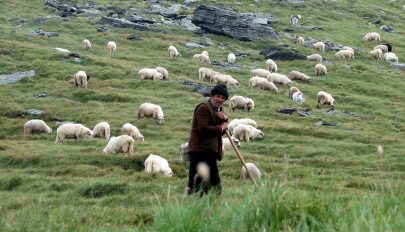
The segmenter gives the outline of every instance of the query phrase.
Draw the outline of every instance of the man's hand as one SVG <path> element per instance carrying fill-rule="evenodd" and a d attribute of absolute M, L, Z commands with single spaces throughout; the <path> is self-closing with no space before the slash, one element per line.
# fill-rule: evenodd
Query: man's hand
<path fill-rule="evenodd" d="M 228 123 L 224 122 L 220 124 L 222 131 L 226 130 L 228 127 Z"/>
<path fill-rule="evenodd" d="M 228 122 L 226 121 L 228 121 L 228 117 L 225 115 L 223 111 L 219 111 L 221 112 L 218 112 L 218 116 L 221 120 L 222 121 Z"/>

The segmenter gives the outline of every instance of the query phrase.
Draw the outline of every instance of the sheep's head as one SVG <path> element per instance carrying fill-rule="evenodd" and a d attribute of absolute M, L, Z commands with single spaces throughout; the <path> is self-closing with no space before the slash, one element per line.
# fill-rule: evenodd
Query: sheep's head
<path fill-rule="evenodd" d="M 157 116 L 156 121 L 158 124 L 163 124 L 164 122 L 164 117 L 158 117 Z"/>
<path fill-rule="evenodd" d="M 141 141 L 144 141 L 144 136 L 143 135 L 139 135 L 137 139 Z"/>
<path fill-rule="evenodd" d="M 240 140 L 236 138 L 232 137 L 232 139 L 234 143 L 237 147 L 240 147 Z"/>
<path fill-rule="evenodd" d="M 173 173 L 170 167 L 166 168 L 168 169 L 163 169 L 159 171 L 160 174 L 164 176 L 172 177 L 173 175 Z"/>
<path fill-rule="evenodd" d="M 86 137 L 92 137 L 93 136 L 93 132 L 88 128 L 85 128 L 84 126 L 83 131 L 83 136 Z"/>
<path fill-rule="evenodd" d="M 48 127 L 47 128 L 47 133 L 51 134 L 52 132 L 52 128 Z"/>

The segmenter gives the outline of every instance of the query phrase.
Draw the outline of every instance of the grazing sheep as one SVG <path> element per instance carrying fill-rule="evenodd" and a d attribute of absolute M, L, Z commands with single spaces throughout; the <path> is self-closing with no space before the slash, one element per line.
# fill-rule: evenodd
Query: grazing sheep
<path fill-rule="evenodd" d="M 261 68 L 257 69 L 251 70 L 252 75 L 255 76 L 267 78 L 271 75 L 271 72 L 265 69 L 262 69 Z"/>
<path fill-rule="evenodd" d="M 291 15 L 290 19 L 290 23 L 293 25 L 299 24 L 298 23 L 301 18 L 301 15 Z"/>
<path fill-rule="evenodd" d="M 251 163 L 246 163 L 246 166 L 249 172 L 249 174 L 248 174 L 244 165 L 242 166 L 241 171 L 241 179 L 243 180 L 247 180 L 248 178 L 252 178 L 256 181 L 260 179 L 261 177 L 261 173 L 260 171 L 255 164 Z M 248 175 L 250 174 L 251 176 Z"/>
<path fill-rule="evenodd" d="M 140 105 L 138 112 L 138 119 L 142 119 L 145 117 L 151 117 L 159 124 L 163 124 L 164 122 L 164 115 L 161 107 L 158 105 L 150 103 L 144 103 Z"/>
<path fill-rule="evenodd" d="M 322 52 L 326 51 L 325 50 L 325 44 L 321 41 L 315 43 L 314 42 L 313 47 Z"/>
<path fill-rule="evenodd" d="M 250 125 L 247 125 L 239 123 L 233 130 L 233 136 L 241 141 L 251 142 L 250 141 L 250 140 L 263 139 L 264 137 L 264 135 L 262 131 Z"/>
<path fill-rule="evenodd" d="M 299 92 L 296 92 L 292 94 L 292 98 L 294 103 L 301 105 L 305 102 L 305 99 L 303 93 Z"/>
<path fill-rule="evenodd" d="M 176 47 L 172 46 L 169 46 L 168 50 L 169 54 L 169 57 L 172 58 L 181 58 L 181 54 L 177 51 Z"/>
<path fill-rule="evenodd" d="M 156 80 L 162 80 L 164 79 L 163 74 L 159 72 L 155 69 L 147 68 L 142 68 L 138 73 L 140 81 L 141 80 L 147 79 Z"/>
<path fill-rule="evenodd" d="M 56 51 L 60 52 L 67 55 L 71 54 L 71 51 L 67 49 L 57 47 L 53 49 L 58 50 Z"/>
<path fill-rule="evenodd" d="M 228 63 L 233 64 L 235 63 L 236 57 L 233 53 L 230 53 L 228 56 Z"/>
<path fill-rule="evenodd" d="M 35 119 L 27 121 L 24 125 L 24 134 L 27 135 L 33 134 L 36 133 L 40 133 L 44 132 L 49 134 L 52 133 L 52 128 L 51 128 L 42 120 L 36 119 Z"/>
<path fill-rule="evenodd" d="M 307 55 L 307 59 L 310 61 L 322 62 L 322 56 L 318 54 L 313 54 L 308 56 Z"/>
<path fill-rule="evenodd" d="M 193 56 L 193 60 L 195 60 L 201 62 L 211 63 L 210 60 L 210 59 L 207 55 L 203 54 L 196 54 Z"/>
<path fill-rule="evenodd" d="M 382 40 L 380 38 L 380 34 L 376 32 L 371 32 L 367 33 L 363 38 L 363 41 L 371 41 L 376 40 L 374 41 L 378 41 Z"/>
<path fill-rule="evenodd" d="M 379 49 L 384 53 L 390 52 L 388 50 L 388 46 L 384 44 L 381 44 L 376 46 L 372 49 L 374 50 Z"/>
<path fill-rule="evenodd" d="M 209 55 L 207 51 L 203 51 L 201 54 L 205 55 L 209 57 Z"/>
<path fill-rule="evenodd" d="M 228 125 L 228 129 L 231 135 L 233 134 L 233 131 L 237 125 L 242 124 L 246 125 L 250 125 L 256 128 L 257 127 L 257 123 L 252 119 L 248 118 L 245 118 L 241 119 L 233 119 Z"/>
<path fill-rule="evenodd" d="M 57 133 L 55 143 L 63 142 L 61 143 L 63 143 L 65 138 L 74 138 L 76 142 L 81 137 L 92 137 L 93 134 L 91 130 L 81 124 L 77 124 L 69 123 L 68 124 L 64 124 L 58 127 L 57 129 Z"/>
<path fill-rule="evenodd" d="M 230 100 L 229 105 L 231 110 L 233 111 L 237 108 L 243 109 L 248 112 L 252 111 L 254 108 L 254 102 L 251 98 L 235 95 Z"/>
<path fill-rule="evenodd" d="M 301 92 L 300 91 L 297 87 L 292 86 L 294 87 L 290 87 L 289 92 L 289 97 L 293 98 L 292 97 L 292 95 L 297 92 Z"/>
<path fill-rule="evenodd" d="M 79 87 L 79 88 L 83 88 L 87 89 L 88 80 L 90 79 L 90 74 L 85 72 L 86 71 L 79 71 L 73 75 L 74 79 L 74 81 L 75 85 Z"/>
<path fill-rule="evenodd" d="M 253 87 L 259 86 L 257 87 L 262 90 L 269 90 L 277 94 L 278 92 L 278 88 L 273 84 L 275 83 L 269 82 L 266 78 L 260 77 L 251 77 L 249 81 L 249 87 L 253 89 Z"/>
<path fill-rule="evenodd" d="M 296 43 L 299 45 L 304 45 L 305 44 L 305 40 L 302 36 L 298 36 L 300 37 L 297 37 L 297 39 Z"/>
<path fill-rule="evenodd" d="M 110 126 L 108 122 L 100 122 L 94 127 L 92 132 L 93 136 L 91 137 L 95 137 L 106 138 L 107 140 L 110 139 Z"/>
<path fill-rule="evenodd" d="M 311 81 L 311 77 L 310 77 L 305 74 L 298 71 L 291 71 L 289 75 L 289 79 L 292 80 L 301 80 L 303 82 L 309 82 Z"/>
<path fill-rule="evenodd" d="M 382 155 L 384 152 L 383 146 L 382 145 L 378 145 L 377 148 L 377 153 L 380 155 Z"/>
<path fill-rule="evenodd" d="M 369 52 L 370 54 L 374 56 L 374 58 L 379 59 L 377 60 L 382 60 L 384 58 L 384 54 L 382 50 L 379 48 L 377 48 Z"/>
<path fill-rule="evenodd" d="M 159 173 L 160 175 L 172 177 L 173 175 L 172 169 L 170 168 L 167 160 L 160 156 L 152 154 L 151 153 L 147 159 L 146 159 L 144 164 L 145 166 L 145 172 L 150 173 Z"/>
<path fill-rule="evenodd" d="M 222 151 L 224 155 L 227 155 L 233 148 L 229 139 L 230 138 L 222 138 Z M 236 147 L 240 147 L 240 140 L 236 138 L 232 137 L 231 138 L 233 141 Z"/>
<path fill-rule="evenodd" d="M 103 153 L 106 154 L 114 154 L 119 153 L 132 154 L 133 152 L 134 139 L 130 136 L 126 135 L 121 135 L 121 136 L 114 137 L 116 136 L 111 137 L 108 143 L 104 149 L 103 148 Z"/>
<path fill-rule="evenodd" d="M 342 59 L 344 58 L 345 60 L 349 58 L 354 59 L 354 52 L 350 50 L 341 50 L 337 52 L 337 54 L 336 52 L 334 56 L 338 58 Z"/>
<path fill-rule="evenodd" d="M 84 49 L 86 50 L 90 50 L 91 48 L 91 44 L 89 40 L 88 39 L 84 39 L 82 43 Z"/>
<path fill-rule="evenodd" d="M 169 75 L 168 70 L 162 67 L 156 67 L 155 70 L 160 73 L 162 74 L 163 78 L 163 80 L 167 80 L 169 79 Z"/>
<path fill-rule="evenodd" d="M 271 73 L 271 75 L 266 79 L 269 81 L 275 83 L 277 83 L 291 86 L 293 83 L 294 82 L 290 80 L 287 76 L 277 73 Z"/>
<path fill-rule="evenodd" d="M 318 103 L 317 105 L 318 109 L 321 105 L 330 105 L 333 109 L 334 105 L 334 101 L 335 101 L 331 94 L 328 93 L 323 91 L 319 91 L 317 95 L 317 99 Z"/>
<path fill-rule="evenodd" d="M 211 80 L 211 78 L 216 74 L 220 72 L 217 72 L 209 68 L 201 67 L 199 70 L 199 80 L 207 81 Z"/>
<path fill-rule="evenodd" d="M 219 73 L 216 73 L 211 77 L 210 82 L 211 82 L 215 84 L 221 84 L 232 85 L 236 88 L 237 87 L 239 87 L 239 82 L 235 79 L 232 76 Z"/>
<path fill-rule="evenodd" d="M 399 59 L 395 53 L 391 52 L 388 52 L 384 54 L 384 57 L 385 61 L 389 62 L 398 63 L 399 61 Z"/>
<path fill-rule="evenodd" d="M 122 126 L 121 133 L 121 134 L 126 135 L 127 135 L 131 136 L 134 140 L 137 140 L 144 141 L 144 136 L 142 135 L 137 127 L 130 123 L 126 123 Z"/>
<path fill-rule="evenodd" d="M 107 48 L 110 53 L 115 53 L 117 49 L 117 46 L 115 42 L 113 41 L 109 41 L 107 45 Z"/>
<path fill-rule="evenodd" d="M 315 65 L 315 72 L 316 76 L 323 76 L 327 74 L 327 69 L 325 65 L 318 63 L 319 64 Z"/>
<path fill-rule="evenodd" d="M 354 54 L 354 49 L 348 46 L 344 46 L 339 49 L 340 50 L 349 50 L 353 51 Z"/>
<path fill-rule="evenodd" d="M 271 59 L 267 59 L 266 62 L 266 69 L 271 72 L 277 72 L 278 68 L 277 69 L 277 64 Z"/>

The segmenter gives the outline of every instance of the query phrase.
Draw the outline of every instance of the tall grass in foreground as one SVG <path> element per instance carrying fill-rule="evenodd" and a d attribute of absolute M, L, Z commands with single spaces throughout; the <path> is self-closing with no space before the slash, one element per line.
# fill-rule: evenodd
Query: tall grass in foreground
<path fill-rule="evenodd" d="M 254 191 L 246 192 L 246 198 L 241 202 L 228 202 L 220 197 L 207 196 L 200 199 L 191 197 L 172 202 L 159 208 L 155 216 L 152 226 L 154 231 L 401 231 L 405 226 L 405 213 L 404 206 L 405 194 L 401 192 L 392 192 L 388 190 L 382 193 L 362 195 L 345 195 L 333 192 L 320 193 L 315 191 L 291 191 L 285 186 L 276 183 L 274 184 L 264 184 Z"/>

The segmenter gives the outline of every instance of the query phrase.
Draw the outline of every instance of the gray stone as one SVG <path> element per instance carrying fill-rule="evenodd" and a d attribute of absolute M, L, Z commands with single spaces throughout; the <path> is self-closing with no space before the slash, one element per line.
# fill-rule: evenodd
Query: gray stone
<path fill-rule="evenodd" d="M 97 28 L 97 31 L 100 32 L 104 32 L 108 30 L 107 28 L 103 26 L 104 27 L 101 27 Z"/>
<path fill-rule="evenodd" d="M 12 74 L 0 75 L 0 84 L 8 84 L 17 82 L 25 78 L 31 77 L 35 76 L 35 71 L 33 70 L 29 70 L 31 71 L 17 72 Z"/>
<path fill-rule="evenodd" d="M 25 113 L 29 115 L 36 116 L 40 116 L 44 114 L 44 111 L 36 109 L 28 109 Z"/>
<path fill-rule="evenodd" d="M 34 30 L 32 33 L 32 35 L 42 36 L 51 37 L 55 37 L 59 35 L 59 33 L 57 32 L 49 32 L 42 30 Z"/>
<path fill-rule="evenodd" d="M 380 28 L 380 29 L 385 31 L 387 32 L 391 32 L 395 29 L 391 26 L 387 25 L 382 25 Z"/>
<path fill-rule="evenodd" d="M 129 40 L 141 40 L 143 39 L 139 36 L 134 34 L 130 35 L 129 34 L 126 38 Z"/>
<path fill-rule="evenodd" d="M 108 16 L 104 16 L 96 23 L 103 24 L 109 24 L 115 27 L 124 28 L 130 28 L 143 31 L 150 31 L 164 33 L 168 33 L 162 30 L 154 29 L 153 29 L 147 24 L 136 23 L 129 21 L 125 19 L 116 18 L 106 17 Z"/>
<path fill-rule="evenodd" d="M 183 81 L 183 84 L 193 89 L 193 91 L 195 91 L 201 94 L 205 97 L 209 97 L 212 89 L 214 88 L 212 87 L 206 86 L 202 84 L 196 82 L 190 81 Z"/>
<path fill-rule="evenodd" d="M 191 17 L 187 16 L 186 18 L 182 18 L 179 23 L 180 25 L 181 26 L 187 30 L 193 32 L 197 32 L 201 30 L 201 28 L 195 25 L 191 22 Z"/>
<path fill-rule="evenodd" d="M 235 64 L 233 64 L 226 62 L 214 60 L 214 61 L 211 62 L 212 65 L 217 66 L 223 67 L 228 69 L 239 70 L 243 66 L 240 64 L 233 63 Z"/>
<path fill-rule="evenodd" d="M 197 43 L 191 42 L 187 42 L 186 45 L 186 47 L 195 48 L 204 48 L 206 47 Z"/>
<path fill-rule="evenodd" d="M 298 53 L 298 52 L 294 50 L 289 47 L 283 47 L 285 48 L 279 47 L 267 47 L 259 52 L 259 54 L 264 56 L 266 59 L 281 60 L 307 60 L 306 55 Z"/>
<path fill-rule="evenodd" d="M 389 63 L 391 66 L 392 67 L 399 69 L 403 71 L 405 71 L 405 64 L 401 63 L 397 63 L 389 62 Z"/>
<path fill-rule="evenodd" d="M 324 126 L 333 127 L 338 125 L 335 123 L 330 123 L 322 121 L 319 121 L 314 124 L 319 127 L 322 126 Z"/>
<path fill-rule="evenodd" d="M 40 98 L 49 96 L 50 95 L 46 92 L 42 92 L 38 94 L 33 96 L 35 98 Z"/>

